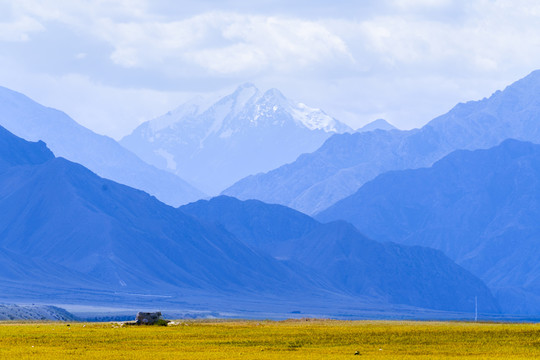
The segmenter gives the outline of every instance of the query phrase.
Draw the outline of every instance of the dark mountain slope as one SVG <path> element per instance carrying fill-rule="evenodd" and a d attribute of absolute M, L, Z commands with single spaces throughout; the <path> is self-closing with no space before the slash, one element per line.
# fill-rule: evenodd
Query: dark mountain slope
<path fill-rule="evenodd" d="M 12 146 L 12 152 L 27 154 L 19 159 L 11 157 L 3 162 L 12 164 L 0 172 L 0 249 L 9 252 L 14 261 L 27 261 L 63 268 L 99 282 L 103 288 L 126 290 L 138 289 L 183 288 L 229 291 L 274 291 L 278 288 L 285 291 L 306 286 L 306 282 L 277 261 L 254 252 L 221 228 L 205 225 L 143 192 L 99 177 L 83 167 L 61 158 L 53 158 L 38 164 L 28 164 L 27 158 L 38 158 L 44 146 L 19 141 L 20 152 Z M 32 264 L 24 266 L 28 272 L 28 279 L 33 279 Z M 6 150 L 2 148 L 0 154 L 7 154 Z M 0 141 L 0 145 L 10 142 Z"/>
<path fill-rule="evenodd" d="M 34 164 L 40 164 L 54 158 L 53 154 L 46 146 L 44 142 L 30 143 L 14 135 L 1 126 L 0 128 L 0 171 L 5 169 L 13 165 Z"/>
<path fill-rule="evenodd" d="M 306 215 L 280 205 L 270 205 L 257 201 L 242 201 L 227 197 L 219 197 L 208 201 L 201 201 L 181 207 L 181 210 L 198 217 L 202 220 L 219 223 L 254 249 L 265 249 L 276 257 L 296 263 L 346 293 L 355 296 L 371 297 L 395 304 L 404 304 L 437 309 L 468 311 L 474 311 L 474 297 L 477 296 L 485 306 L 484 312 L 497 312 L 497 307 L 489 291 L 482 282 L 444 256 L 441 252 L 421 247 L 409 247 L 390 243 L 384 244 L 366 238 L 351 225 L 344 222 L 321 224 Z"/>
<path fill-rule="evenodd" d="M 202 221 L 207 221 L 222 224 L 226 229 L 252 248 L 259 249 L 278 257 L 285 256 L 290 250 L 290 240 L 297 239 L 319 227 L 319 223 L 312 218 L 295 210 L 279 205 L 266 204 L 257 200 L 241 201 L 232 197 L 220 196 L 207 200 L 202 200 L 180 207 L 181 210 L 196 217 Z"/>
<path fill-rule="evenodd" d="M 440 249 L 486 282 L 493 290 L 506 299 L 503 303 L 507 311 L 540 313 L 537 300 L 540 295 L 540 226 L 538 222 L 540 215 L 540 145 L 512 140 L 508 140 L 490 150 L 457 151 L 440 160 L 430 168 L 391 172 L 381 175 L 363 186 L 353 195 L 337 203 L 317 216 L 322 221 L 341 219 L 349 221 L 371 237 L 413 245 L 421 245 Z"/>
<path fill-rule="evenodd" d="M 474 311 L 474 298 L 476 295 L 483 306 L 482 312 L 498 312 L 496 303 L 486 286 L 478 279 L 446 257 L 443 253 L 429 248 L 405 246 L 392 243 L 379 243 L 367 238 L 349 223 L 341 222 L 333 222 L 321 226 L 299 240 L 293 258 L 305 265 L 316 269 L 333 281 L 339 284 L 341 288 L 353 294 L 366 294 L 385 298 L 391 303 L 400 303 L 436 309 Z"/>

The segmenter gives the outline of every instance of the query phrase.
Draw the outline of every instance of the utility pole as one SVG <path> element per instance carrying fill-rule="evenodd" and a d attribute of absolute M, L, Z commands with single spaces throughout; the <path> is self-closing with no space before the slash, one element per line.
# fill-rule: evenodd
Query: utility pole
<path fill-rule="evenodd" d="M 475 322 L 477 322 L 478 314 L 478 310 L 477 312 L 478 308 L 477 301 L 477 296 L 475 296 Z"/>

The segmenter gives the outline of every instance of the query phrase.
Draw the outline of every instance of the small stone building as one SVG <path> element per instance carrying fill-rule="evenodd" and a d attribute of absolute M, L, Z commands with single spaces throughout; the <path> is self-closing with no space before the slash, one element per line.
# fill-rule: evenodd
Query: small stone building
<path fill-rule="evenodd" d="M 139 325 L 151 325 L 155 324 L 158 320 L 162 319 L 162 313 L 160 312 L 138 312 L 136 316 L 136 323 Z"/>

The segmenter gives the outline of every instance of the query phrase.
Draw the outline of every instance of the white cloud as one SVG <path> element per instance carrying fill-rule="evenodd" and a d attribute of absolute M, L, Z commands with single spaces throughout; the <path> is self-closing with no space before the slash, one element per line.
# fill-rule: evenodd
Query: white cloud
<path fill-rule="evenodd" d="M 38 18 L 45 21 L 55 21 L 77 25 L 84 26 L 95 21 L 95 19 L 106 18 L 126 19 L 145 18 L 148 16 L 148 1 L 144 0 L 17 0 L 11 4 L 14 13 L 24 14 Z M 1 1 L 10 1 L 8 0 L 0 0 Z"/>
<path fill-rule="evenodd" d="M 151 67 L 167 61 L 177 61 L 198 66 L 211 73 L 224 74 L 247 72 L 249 73 L 267 70 L 289 70 L 330 61 L 351 61 L 352 57 L 344 41 L 319 23 L 300 19 L 226 13 L 209 13 L 174 22 L 143 22 L 117 23 L 110 21 L 103 22 L 99 34 L 115 48 L 110 58 L 117 64 L 128 67 Z"/>
<path fill-rule="evenodd" d="M 394 0 L 394 4 L 399 8 L 410 10 L 412 8 L 424 7 L 431 8 L 445 7 L 452 4 L 452 0 Z"/>
<path fill-rule="evenodd" d="M 456 73 L 481 73 L 499 71 L 516 66 L 539 66 L 533 64 L 540 56 L 540 3 L 528 1 L 515 1 L 499 0 L 495 1 L 479 0 L 464 6 L 468 16 L 452 22 L 434 20 L 429 17 L 408 17 L 399 12 L 382 16 L 377 16 L 365 21 L 350 24 L 348 32 L 352 28 L 356 38 L 345 38 L 349 42 L 359 41 L 363 43 L 363 56 L 372 59 L 375 68 L 388 69 L 400 69 L 404 71 L 422 72 L 437 71 L 439 75 L 447 74 L 454 77 Z M 420 0 L 402 0 L 400 4 L 429 4 L 444 6 L 447 2 Z"/>
<path fill-rule="evenodd" d="M 23 41 L 28 41 L 32 33 L 44 31 L 45 29 L 41 23 L 34 19 L 25 15 L 14 20 L 7 22 L 0 22 L 0 41 L 16 42 Z"/>
<path fill-rule="evenodd" d="M 387 116 L 388 120 L 402 127 L 419 126 L 457 102 L 484 96 L 540 67 L 540 3 L 536 0 L 390 0 L 334 3 L 331 10 L 327 1 L 315 0 L 300 5 L 284 1 L 245 4 L 232 0 L 177 4 L 169 1 L 131 0 L 20 0 L 16 1 L 0 0 L 0 54 L 21 67 L 0 73 L 0 83 L 6 85 L 6 75 L 13 75 L 20 90 L 34 89 L 34 96 L 73 114 L 85 124 L 101 132 L 122 133 L 121 128 L 137 122 L 127 118 L 153 115 L 165 110 L 158 97 L 180 99 L 177 92 L 230 87 L 247 80 L 265 87 L 279 87 L 286 94 L 348 120 L 356 127 L 378 116 Z M 92 100 L 90 106 L 70 95 L 77 92 Z M 68 51 L 49 51 L 54 45 L 64 41 Z M 33 49 L 40 49 L 40 56 L 31 57 Z M 39 42 L 33 42 L 33 35 L 40 33 Z"/>
<path fill-rule="evenodd" d="M 179 69 L 185 64 L 198 66 L 202 72 L 219 74 L 240 73 L 244 71 L 250 73 L 267 70 L 289 70 L 330 61 L 351 61 L 352 57 L 343 41 L 319 22 L 288 16 L 273 16 L 242 14 L 231 12 L 211 12 L 174 20 L 164 14 L 153 14 L 148 12 L 149 2 L 143 0 L 57 1 L 20 0 L 12 6 L 13 13 L 25 16 L 27 22 L 31 21 L 35 24 L 60 23 L 65 24 L 82 33 L 90 34 L 114 47 L 109 57 L 115 64 L 130 68 L 151 68 L 168 62 L 172 69 L 175 62 Z"/>

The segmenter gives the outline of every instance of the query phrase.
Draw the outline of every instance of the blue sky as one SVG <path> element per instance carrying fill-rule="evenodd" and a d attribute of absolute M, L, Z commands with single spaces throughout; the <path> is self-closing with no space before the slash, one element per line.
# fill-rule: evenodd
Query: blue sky
<path fill-rule="evenodd" d="M 531 0 L 462 0 L 298 1 L 246 1 L 74 0 L 54 1 L 40 0 L 0 0 L 0 85 L 25 93 L 43 104 L 64 110 L 79 122 L 97 132 L 119 138 L 128 133 L 141 122 L 162 114 L 199 94 L 224 95 L 242 82 L 252 82 L 263 90 L 276 87 L 287 96 L 322 110 L 356 128 L 381 116 L 401 128 L 417 127 L 448 110 L 458 102 L 482 98 L 540 67 L 540 2 Z"/>

